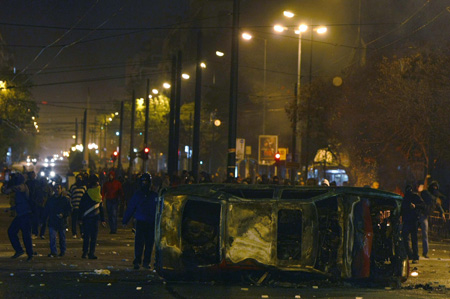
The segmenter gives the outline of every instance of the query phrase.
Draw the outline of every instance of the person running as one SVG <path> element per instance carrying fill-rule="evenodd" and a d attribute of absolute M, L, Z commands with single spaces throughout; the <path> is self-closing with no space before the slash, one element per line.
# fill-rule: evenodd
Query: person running
<path fill-rule="evenodd" d="M 45 208 L 44 215 L 45 215 L 44 219 L 48 218 L 49 235 L 50 247 L 50 252 L 49 257 L 57 257 L 56 237 L 57 233 L 59 239 L 60 257 L 64 256 L 66 251 L 66 234 L 65 236 L 66 229 L 65 225 L 67 217 L 71 214 L 72 208 L 69 197 L 63 194 L 61 184 L 56 184 L 53 186 L 54 190 L 54 194 L 47 201 Z"/>
<path fill-rule="evenodd" d="M 76 176 L 76 182 L 70 187 L 69 194 L 71 199 L 72 211 L 71 220 L 72 238 L 76 239 L 77 237 L 77 227 L 79 215 L 79 207 L 82 196 L 84 195 L 87 190 L 87 189 L 83 181 L 83 177 L 81 173 Z M 81 226 L 80 229 L 80 235 L 82 234 L 81 230 Z"/>
<path fill-rule="evenodd" d="M 16 173 L 9 186 L 5 188 L 2 187 L 3 193 L 8 194 L 14 193 L 14 200 L 11 209 L 15 210 L 15 217 L 8 229 L 8 234 L 11 244 L 15 251 L 15 253 L 11 258 L 16 259 L 25 253 L 20 243 L 18 235 L 19 229 L 22 233 L 22 236 L 26 252 L 28 256 L 27 261 L 31 261 L 33 258 L 33 253 L 31 232 L 32 226 L 32 205 L 30 201 L 28 188 L 25 182 L 24 176 L 20 173 Z"/>
<path fill-rule="evenodd" d="M 95 255 L 95 251 L 98 234 L 99 224 L 99 220 L 105 228 L 106 224 L 104 218 L 102 203 L 102 198 L 100 190 L 99 179 L 95 174 L 91 174 L 89 178 L 87 192 L 83 196 L 80 202 L 79 211 L 79 219 L 83 229 L 83 249 L 82 258 L 97 259 Z"/>
<path fill-rule="evenodd" d="M 151 175 L 145 172 L 140 179 L 140 189 L 135 192 L 129 203 L 122 222 L 125 227 L 134 214 L 136 221 L 135 248 L 134 269 L 139 269 L 142 262 L 143 267 L 150 270 L 150 263 L 154 241 L 155 219 L 156 207 L 158 198 L 158 194 L 151 190 Z M 142 261 L 142 255 L 144 252 L 144 257 Z"/>

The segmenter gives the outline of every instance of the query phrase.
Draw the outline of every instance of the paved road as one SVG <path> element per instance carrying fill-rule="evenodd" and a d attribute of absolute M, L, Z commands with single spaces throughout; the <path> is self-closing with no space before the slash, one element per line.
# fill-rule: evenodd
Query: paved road
<path fill-rule="evenodd" d="M 118 234 L 112 236 L 107 229 L 101 228 L 97 250 L 98 260 L 89 260 L 81 259 L 81 240 L 68 238 L 68 247 L 65 258 L 48 258 L 49 248 L 48 240 L 33 240 L 35 250 L 38 254 L 32 262 L 26 262 L 26 256 L 13 261 L 10 257 L 14 253 L 9 242 L 6 231 L 12 218 L 5 211 L 8 205 L 5 196 L 0 195 L 0 298 L 162 298 L 359 298 L 449 298 L 450 292 L 447 293 L 446 286 L 450 287 L 450 243 L 431 242 L 430 259 L 422 260 L 416 265 L 419 277 L 411 278 L 398 289 L 382 286 L 363 286 L 347 283 L 331 283 L 327 281 L 278 282 L 269 276 L 264 285 L 258 286 L 249 283 L 197 282 L 181 283 L 167 282 L 151 270 L 132 270 L 133 248 L 133 235 L 130 229 L 119 229 Z M 104 273 L 109 271 L 109 275 L 99 274 L 95 271 Z"/>

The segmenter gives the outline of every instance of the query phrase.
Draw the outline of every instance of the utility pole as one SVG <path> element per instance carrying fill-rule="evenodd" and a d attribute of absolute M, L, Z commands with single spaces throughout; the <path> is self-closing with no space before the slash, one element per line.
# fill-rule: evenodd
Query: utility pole
<path fill-rule="evenodd" d="M 239 0 L 234 0 L 233 7 L 233 15 L 232 38 L 231 60 L 230 81 L 230 90 L 229 113 L 228 151 L 227 168 L 227 177 L 231 172 L 235 177 L 236 163 L 236 147 L 237 125 L 237 108 L 238 86 L 238 61 L 239 39 Z"/>
<path fill-rule="evenodd" d="M 170 102 L 169 125 L 169 133 L 168 164 L 168 172 L 171 177 L 175 169 L 173 161 L 175 160 L 174 156 L 176 151 L 174 149 L 175 117 L 175 107 L 176 87 L 177 79 L 176 81 L 177 64 L 177 60 L 174 54 L 172 58 L 171 81 L 171 89 Z"/>
<path fill-rule="evenodd" d="M 87 147 L 87 109 L 84 110 L 83 130 L 82 142 L 83 146 L 83 169 L 87 169 L 88 150 Z"/>
<path fill-rule="evenodd" d="M 174 152 L 173 167 L 174 171 L 178 171 L 178 160 L 179 142 L 180 120 L 181 98 L 181 86 L 182 64 L 182 53 L 183 52 L 179 51 L 177 56 L 176 79 L 176 88 L 175 105 L 175 109 L 174 132 L 174 138 L 173 142 L 175 147 L 173 148 Z"/>
<path fill-rule="evenodd" d="M 134 151 L 134 141 L 135 121 L 136 102 L 135 97 L 135 92 L 133 89 L 132 96 L 132 100 L 131 105 L 132 103 L 131 110 L 131 121 L 130 140 L 130 159 L 129 163 L 128 176 L 131 177 L 133 173 L 133 166 L 135 154 Z"/>
<path fill-rule="evenodd" d="M 197 48 L 196 71 L 195 94 L 194 124 L 193 127 L 193 140 L 192 163 L 192 172 L 194 176 L 195 182 L 198 182 L 199 162 L 200 140 L 200 134 L 201 112 L 201 97 L 202 88 L 201 90 L 202 76 L 201 60 L 202 58 L 202 33 L 199 29 L 197 40 Z"/>
<path fill-rule="evenodd" d="M 78 144 L 78 120 L 76 117 L 75 124 L 75 144 Z"/>
<path fill-rule="evenodd" d="M 146 108 L 145 113 L 144 142 L 144 147 L 145 149 L 148 145 L 148 135 L 149 115 L 149 109 L 150 101 L 149 97 L 150 91 L 150 81 L 151 80 L 147 79 L 147 84 L 145 102 L 145 106 Z M 147 159 L 144 159 L 144 157 L 142 157 L 143 163 L 143 168 L 142 166 L 143 172 L 147 172 Z"/>
<path fill-rule="evenodd" d="M 118 162 L 118 167 L 119 171 L 121 171 L 123 167 L 121 157 L 122 159 L 123 146 L 122 148 L 123 140 L 123 130 L 124 112 L 124 101 L 121 101 L 120 114 L 120 120 L 119 139 L 119 145 L 118 158 L 117 156 Z"/>

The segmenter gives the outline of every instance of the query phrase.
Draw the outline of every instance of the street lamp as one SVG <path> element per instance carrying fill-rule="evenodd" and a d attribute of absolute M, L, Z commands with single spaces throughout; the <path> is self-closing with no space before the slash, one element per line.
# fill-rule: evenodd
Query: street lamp
<path fill-rule="evenodd" d="M 300 132 L 301 127 L 300 123 L 297 118 L 297 109 L 300 105 L 301 99 L 300 91 L 301 83 L 301 54 L 302 38 L 302 34 L 308 30 L 308 26 L 302 23 L 295 32 L 296 35 L 298 35 L 298 53 L 297 74 L 297 78 L 296 95 L 294 105 L 295 114 L 294 115 L 294 121 L 292 141 L 292 161 L 296 162 L 297 143 L 299 143 L 299 149 L 301 149 L 301 138 L 297 138 L 297 132 Z M 274 26 L 274 31 L 281 33 L 288 29 L 282 25 L 278 24 Z M 319 26 L 315 31 L 320 34 L 326 33 L 327 28 L 323 26 Z M 284 17 L 291 18 L 295 16 L 295 14 L 288 11 L 284 11 Z M 291 178 L 293 182 L 295 179 L 295 168 L 293 168 L 291 174 Z M 313 33 L 313 30 L 311 30 L 311 38 Z M 305 173 L 307 170 L 307 166 L 306 164 Z M 307 126 L 309 121 L 308 119 L 306 124 Z M 307 164 L 307 160 L 303 162 Z M 312 37 L 311 39 L 311 45 L 312 43 Z"/>
<path fill-rule="evenodd" d="M 255 37 L 257 39 L 263 40 L 264 44 L 264 56 L 263 77 L 263 102 L 262 113 L 262 135 L 265 135 L 266 112 L 267 108 L 266 107 L 267 103 L 266 90 L 267 60 L 267 39 Z M 245 32 L 241 35 L 243 39 L 248 41 L 252 39 L 254 37 L 249 33 Z"/>

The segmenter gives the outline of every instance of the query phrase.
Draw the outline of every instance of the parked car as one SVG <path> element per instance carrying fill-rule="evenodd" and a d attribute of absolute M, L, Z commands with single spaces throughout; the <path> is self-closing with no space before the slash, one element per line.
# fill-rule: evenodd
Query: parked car
<path fill-rule="evenodd" d="M 170 189 L 160 197 L 156 223 L 156 268 L 161 276 L 171 279 L 187 279 L 202 276 L 214 277 L 247 271 L 280 272 L 292 273 L 303 272 L 341 279 L 394 279 L 403 281 L 407 279 L 409 270 L 407 258 L 400 236 L 400 216 L 401 196 L 388 192 L 367 188 L 345 187 L 302 187 L 262 185 L 200 184 L 196 185 L 184 185 Z"/>

